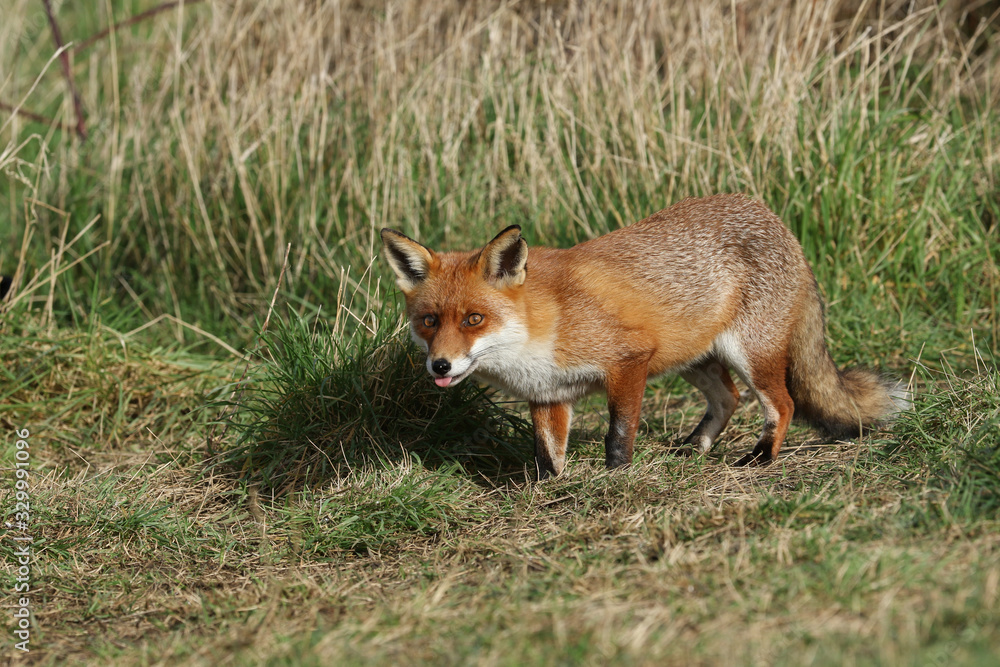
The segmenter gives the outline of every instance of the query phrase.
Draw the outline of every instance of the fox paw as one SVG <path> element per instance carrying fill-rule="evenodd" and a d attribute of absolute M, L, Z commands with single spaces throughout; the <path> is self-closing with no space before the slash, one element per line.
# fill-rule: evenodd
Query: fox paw
<path fill-rule="evenodd" d="M 770 465 L 773 461 L 773 459 L 768 452 L 755 450 L 754 451 L 743 456 L 733 464 L 736 467 L 756 467 Z"/>

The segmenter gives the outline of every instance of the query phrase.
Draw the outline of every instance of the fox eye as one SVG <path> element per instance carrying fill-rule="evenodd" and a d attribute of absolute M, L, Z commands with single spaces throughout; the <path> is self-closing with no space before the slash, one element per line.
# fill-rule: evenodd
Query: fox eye
<path fill-rule="evenodd" d="M 473 326 L 477 325 L 481 323 L 483 319 L 482 315 L 478 313 L 473 313 L 468 316 L 466 321 L 468 325 Z"/>
<path fill-rule="evenodd" d="M 435 316 L 431 315 L 427 315 L 423 317 L 422 323 L 424 327 L 429 328 L 434 328 L 437 324 L 437 320 Z"/>

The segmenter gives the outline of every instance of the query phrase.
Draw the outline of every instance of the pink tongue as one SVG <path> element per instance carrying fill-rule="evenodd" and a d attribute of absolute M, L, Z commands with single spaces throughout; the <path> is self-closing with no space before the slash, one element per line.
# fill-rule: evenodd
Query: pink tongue
<path fill-rule="evenodd" d="M 435 378 L 434 381 L 437 386 L 442 387 L 447 387 L 451 382 L 453 378 L 451 377 L 443 377 L 441 378 Z"/>

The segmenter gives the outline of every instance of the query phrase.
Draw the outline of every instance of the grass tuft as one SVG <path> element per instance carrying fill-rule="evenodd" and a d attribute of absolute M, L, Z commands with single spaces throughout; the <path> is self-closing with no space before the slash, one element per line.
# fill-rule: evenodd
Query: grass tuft
<path fill-rule="evenodd" d="M 254 366 L 236 402 L 219 401 L 216 405 L 236 408 L 226 423 L 236 434 L 231 446 L 216 456 L 212 464 L 238 471 L 245 481 L 283 490 L 318 484 L 361 468 L 393 466 L 412 457 L 429 468 L 456 464 L 469 473 L 493 480 L 524 472 L 531 456 L 531 426 L 523 417 L 496 401 L 488 390 L 469 381 L 445 392 L 429 381 L 422 355 L 410 343 L 396 313 L 384 311 L 362 319 L 351 334 L 320 318 L 306 319 L 292 315 L 272 321 L 272 328 L 261 336 L 261 348 L 254 356 Z"/>

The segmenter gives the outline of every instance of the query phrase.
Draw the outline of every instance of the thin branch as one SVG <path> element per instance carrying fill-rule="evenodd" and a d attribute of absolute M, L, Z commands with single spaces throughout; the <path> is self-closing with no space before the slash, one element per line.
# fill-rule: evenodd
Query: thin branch
<path fill-rule="evenodd" d="M 76 130 L 73 126 L 62 123 L 56 120 L 33 112 L 0 100 L 0 110 L 7 111 L 14 115 L 22 116 L 34 122 L 61 129 L 63 131 L 71 132 Z"/>
<path fill-rule="evenodd" d="M 19 115 L 35 122 L 69 132 L 75 131 L 82 139 L 86 139 L 87 134 L 80 96 L 76 90 L 70 70 L 70 65 L 67 51 L 71 50 L 75 53 L 81 52 L 120 29 L 135 25 L 156 15 L 175 8 L 181 5 L 193 5 L 201 3 L 205 0 L 175 0 L 163 3 L 120 22 L 93 35 L 79 44 L 72 45 L 69 49 L 64 48 L 62 37 L 51 8 L 50 0 L 43 0 L 57 47 L 63 49 L 60 58 L 64 75 L 72 93 L 77 121 L 75 127 L 0 100 L 0 110 L 7 111 L 14 115 Z"/>
<path fill-rule="evenodd" d="M 57 49 L 62 50 L 60 56 L 63 72 L 73 99 L 74 109 L 76 116 L 76 125 L 75 130 L 80 140 L 85 140 L 87 135 L 81 99 L 75 85 L 71 70 L 71 66 L 68 52 L 64 48 L 64 43 L 49 0 L 43 0 Z"/>
<path fill-rule="evenodd" d="M 187 5 L 199 4 L 205 0 L 175 0 L 163 3 L 120 22 L 95 34 L 73 47 L 74 52 L 79 52 L 83 51 L 112 33 L 140 22 L 166 11 L 174 8 L 182 4 Z"/>

